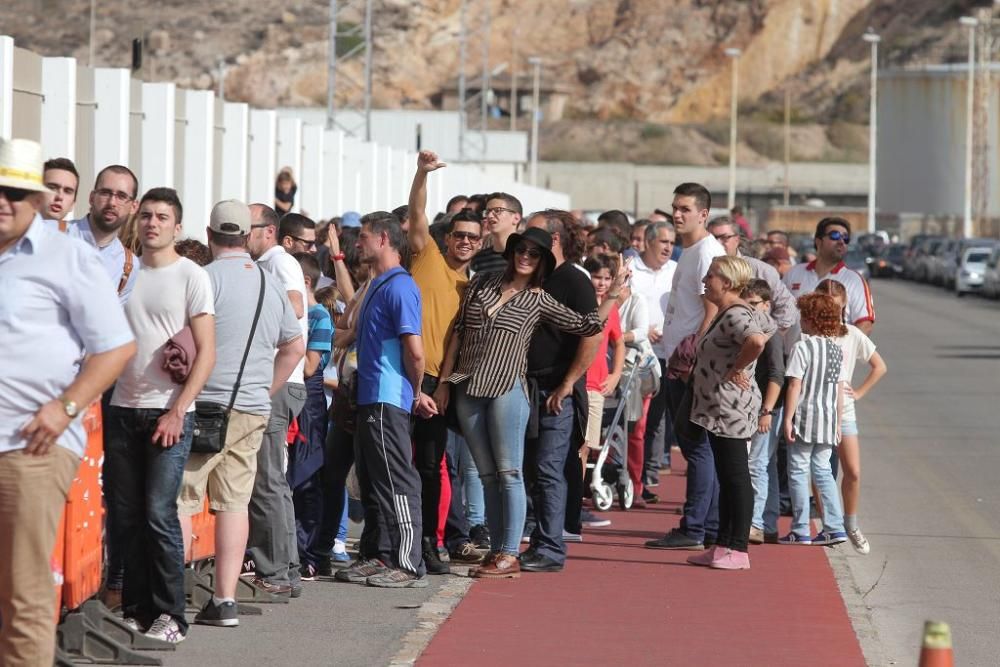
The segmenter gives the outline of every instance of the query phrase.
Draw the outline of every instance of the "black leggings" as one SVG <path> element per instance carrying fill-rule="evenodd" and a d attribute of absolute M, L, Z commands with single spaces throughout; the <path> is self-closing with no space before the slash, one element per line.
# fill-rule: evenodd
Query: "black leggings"
<path fill-rule="evenodd" d="M 708 436 L 713 452 L 719 485 L 719 529 L 716 544 L 721 547 L 727 547 L 736 551 L 746 552 L 748 548 L 748 539 L 752 518 L 754 497 L 749 470 L 747 439 L 729 438 L 709 433 Z"/>

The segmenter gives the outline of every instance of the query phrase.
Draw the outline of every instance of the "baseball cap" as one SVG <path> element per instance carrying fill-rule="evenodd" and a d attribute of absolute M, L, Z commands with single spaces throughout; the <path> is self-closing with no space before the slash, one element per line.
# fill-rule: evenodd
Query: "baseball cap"
<path fill-rule="evenodd" d="M 361 218 L 360 214 L 354 211 L 346 211 L 341 218 L 341 228 L 356 228 L 361 227 Z"/>
<path fill-rule="evenodd" d="M 248 206 L 240 201 L 232 199 L 218 202 L 211 211 L 209 227 L 214 233 L 226 235 L 247 235 L 251 228 L 251 215 Z"/>

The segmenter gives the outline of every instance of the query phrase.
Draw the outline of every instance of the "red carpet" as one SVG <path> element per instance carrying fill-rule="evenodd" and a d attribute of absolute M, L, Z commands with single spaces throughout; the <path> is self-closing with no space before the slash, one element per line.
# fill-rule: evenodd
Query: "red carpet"
<path fill-rule="evenodd" d="M 663 477 L 657 490 L 664 500 L 643 510 L 603 512 L 613 523 L 610 527 L 586 530 L 583 544 L 570 544 L 566 569 L 556 574 L 523 573 L 517 580 L 476 581 L 418 661 L 421 667 L 473 664 L 478 667 L 524 665 L 828 665 L 840 667 L 866 664 L 822 547 L 766 545 L 750 547 L 752 570 L 729 572 L 688 565 L 685 560 L 692 553 L 644 549 L 641 544 L 677 525 L 680 517 L 672 512 L 683 498 L 684 476 Z"/>

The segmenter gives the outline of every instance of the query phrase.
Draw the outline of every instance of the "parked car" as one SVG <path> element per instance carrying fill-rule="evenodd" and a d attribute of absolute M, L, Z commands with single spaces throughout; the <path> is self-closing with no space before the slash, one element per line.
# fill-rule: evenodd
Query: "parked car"
<path fill-rule="evenodd" d="M 888 275 L 892 277 L 903 277 L 905 272 L 905 267 L 906 255 L 908 248 L 901 244 L 895 244 L 889 247 L 886 256 L 886 260 L 891 271 Z"/>
<path fill-rule="evenodd" d="M 937 249 L 945 239 L 942 237 L 931 236 L 924 239 L 917 244 L 907 266 L 907 272 L 912 279 L 921 282 L 928 282 L 931 260 Z"/>
<path fill-rule="evenodd" d="M 995 299 L 1000 297 L 1000 243 L 993 250 L 986 263 L 983 278 L 983 284 L 981 291 L 983 295 Z"/>
<path fill-rule="evenodd" d="M 871 276 L 865 254 L 859 248 L 853 247 L 846 252 L 843 260 L 847 267 L 856 271 L 867 281 L 870 280 Z"/>
<path fill-rule="evenodd" d="M 946 238 L 937 246 L 929 258 L 927 268 L 927 282 L 933 285 L 946 287 L 953 271 L 953 264 L 957 264 L 957 262 L 952 262 L 951 258 L 958 252 L 960 241 L 959 239 Z"/>
<path fill-rule="evenodd" d="M 954 279 L 954 288 L 956 296 L 961 297 L 968 293 L 977 292 L 982 288 L 984 275 L 989 260 L 996 244 L 967 247 L 963 252 L 961 261 L 956 271 Z"/>
<path fill-rule="evenodd" d="M 888 257 L 891 247 L 882 245 L 871 248 L 865 260 L 872 277 L 894 277 L 894 271 Z"/>

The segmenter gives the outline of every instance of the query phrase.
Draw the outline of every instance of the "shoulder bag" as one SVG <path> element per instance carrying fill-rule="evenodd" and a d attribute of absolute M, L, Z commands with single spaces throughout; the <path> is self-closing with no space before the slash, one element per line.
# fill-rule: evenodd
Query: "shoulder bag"
<path fill-rule="evenodd" d="M 265 280 L 262 267 L 257 266 L 260 276 L 260 288 L 256 310 L 235 384 L 232 390 L 228 406 L 209 401 L 196 401 L 191 453 L 204 454 L 216 454 L 222 452 L 225 445 L 228 426 L 228 420 L 236 399 L 261 312 L 265 291 Z"/>

